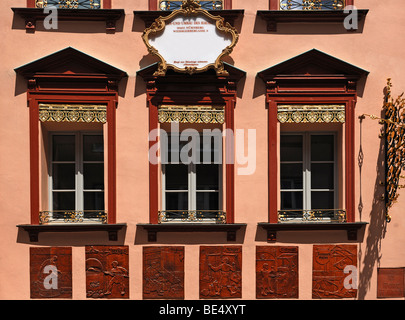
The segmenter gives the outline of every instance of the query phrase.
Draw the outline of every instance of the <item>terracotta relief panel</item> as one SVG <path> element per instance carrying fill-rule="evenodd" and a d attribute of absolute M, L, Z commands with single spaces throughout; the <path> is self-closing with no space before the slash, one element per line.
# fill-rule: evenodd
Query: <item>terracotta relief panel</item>
<path fill-rule="evenodd" d="M 174 246 L 170 247 L 143 247 L 143 299 L 184 299 L 184 247 Z"/>
<path fill-rule="evenodd" d="M 278 246 L 258 246 L 256 249 L 256 298 L 298 298 L 298 247 Z"/>
<path fill-rule="evenodd" d="M 129 265 L 128 246 L 86 246 L 85 252 L 86 258 L 86 294 L 88 298 L 121 298 L 125 299 L 129 298 Z"/>
<path fill-rule="evenodd" d="M 30 247 L 30 295 L 32 299 L 72 298 L 72 249 L 68 247 Z"/>
<path fill-rule="evenodd" d="M 242 266 L 242 246 L 202 246 L 200 249 L 200 299 L 211 299 L 216 298 L 220 299 L 229 298 L 241 298 L 242 276 L 241 272 Z"/>
<path fill-rule="evenodd" d="M 405 268 L 378 268 L 377 277 L 377 298 L 401 298 L 405 297 Z"/>
<path fill-rule="evenodd" d="M 345 286 L 345 281 L 346 277 L 351 277 L 354 268 L 357 268 L 357 245 L 314 245 L 313 250 L 313 277 L 312 298 L 327 298 L 331 299 L 336 298 L 354 298 L 357 294 L 357 290 L 349 280 Z M 345 268 L 346 268 L 347 273 L 345 273 Z"/>

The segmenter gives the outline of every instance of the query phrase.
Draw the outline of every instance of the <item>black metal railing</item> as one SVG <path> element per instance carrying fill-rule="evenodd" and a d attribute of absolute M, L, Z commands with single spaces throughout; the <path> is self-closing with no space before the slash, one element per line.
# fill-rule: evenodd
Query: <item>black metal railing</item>
<path fill-rule="evenodd" d="M 343 10 L 345 6 L 345 0 L 280 0 L 280 10 L 311 10 L 309 11 L 316 10 Z"/>
<path fill-rule="evenodd" d="M 159 211 L 158 216 L 158 223 L 177 222 L 203 222 L 210 223 L 208 222 L 222 224 L 226 223 L 226 212 L 217 210 L 166 210 L 164 211 Z"/>
<path fill-rule="evenodd" d="M 313 210 L 282 210 L 278 211 L 278 220 L 280 223 L 287 222 L 334 222 L 341 223 L 346 222 L 346 211 L 342 209 L 315 209 Z"/>
<path fill-rule="evenodd" d="M 159 2 L 159 6 L 160 10 L 165 11 L 171 11 L 181 9 L 181 8 L 183 1 L 166 1 L 160 0 Z M 208 10 L 222 10 L 223 8 L 223 1 L 197 1 L 198 5 L 199 3 L 201 7 L 201 9 Z"/>
<path fill-rule="evenodd" d="M 87 210 L 85 211 L 41 211 L 39 215 L 39 224 L 66 223 L 107 223 L 107 212 L 103 211 Z"/>
<path fill-rule="evenodd" d="M 35 5 L 36 3 L 36 8 L 45 8 L 50 6 L 54 6 L 58 9 L 100 9 L 101 7 L 101 0 L 36 0 Z"/>

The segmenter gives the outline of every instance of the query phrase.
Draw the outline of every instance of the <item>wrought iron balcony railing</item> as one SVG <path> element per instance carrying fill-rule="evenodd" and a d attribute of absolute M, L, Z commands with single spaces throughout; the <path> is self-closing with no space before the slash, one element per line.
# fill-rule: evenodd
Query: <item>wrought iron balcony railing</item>
<path fill-rule="evenodd" d="M 346 222 L 346 211 L 342 209 L 316 209 L 314 210 L 280 210 L 278 213 L 278 220 L 280 223 L 289 222 L 334 222 L 341 223 Z"/>
<path fill-rule="evenodd" d="M 312 10 L 310 11 L 317 10 L 343 10 L 345 6 L 345 0 L 280 0 L 280 10 Z"/>
<path fill-rule="evenodd" d="M 104 224 L 107 223 L 107 212 L 101 211 L 85 210 L 87 211 L 41 211 L 39 215 L 39 222 L 42 226 L 44 224 L 61 223 L 100 223 Z"/>
<path fill-rule="evenodd" d="M 43 8 L 51 6 L 53 6 L 59 9 L 100 9 L 101 7 L 101 0 L 36 0 L 35 4 L 36 8 Z"/>
<path fill-rule="evenodd" d="M 213 223 L 222 224 L 226 223 L 226 212 L 222 211 L 214 210 L 168 210 L 164 211 L 159 211 L 158 216 L 158 223 L 179 222 L 192 222 Z"/>
<path fill-rule="evenodd" d="M 182 6 L 183 1 L 173 1 L 159 0 L 159 6 L 160 10 L 165 11 L 169 11 L 181 9 L 181 4 Z M 196 1 L 201 5 L 201 9 L 208 10 L 222 10 L 223 8 L 223 1 L 221 0 L 219 1 Z"/>

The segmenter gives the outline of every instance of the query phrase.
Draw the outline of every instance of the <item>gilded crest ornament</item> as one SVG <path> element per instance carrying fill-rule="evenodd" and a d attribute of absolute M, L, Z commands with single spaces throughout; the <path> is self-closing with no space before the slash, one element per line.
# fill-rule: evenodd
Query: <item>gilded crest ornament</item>
<path fill-rule="evenodd" d="M 225 23 L 222 17 L 210 14 L 209 12 L 201 8 L 201 6 L 196 0 L 184 0 L 179 10 L 175 10 L 169 15 L 165 17 L 161 16 L 155 20 L 150 27 L 146 28 L 143 33 L 142 38 L 149 52 L 160 59 L 157 71 L 153 74 L 156 76 L 164 76 L 168 69 L 183 73 L 192 74 L 206 71 L 212 68 L 216 71 L 217 75 L 223 76 L 227 76 L 228 72 L 224 69 L 223 57 L 230 54 L 238 41 L 238 34 L 236 29 L 228 23 Z"/>

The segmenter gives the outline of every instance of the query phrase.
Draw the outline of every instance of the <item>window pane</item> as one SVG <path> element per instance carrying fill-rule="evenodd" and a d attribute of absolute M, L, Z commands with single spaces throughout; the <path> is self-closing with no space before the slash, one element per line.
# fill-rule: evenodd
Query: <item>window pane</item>
<path fill-rule="evenodd" d="M 86 161 L 104 161 L 104 151 L 103 136 L 101 135 L 84 135 L 83 138 L 83 160 Z"/>
<path fill-rule="evenodd" d="M 73 135 L 53 135 L 52 138 L 52 152 L 53 150 L 52 159 L 54 161 L 75 161 L 75 136 Z"/>
<path fill-rule="evenodd" d="M 53 192 L 53 209 L 54 211 L 59 210 L 64 210 L 66 211 L 71 210 L 75 210 L 75 192 Z"/>
<path fill-rule="evenodd" d="M 202 165 L 196 165 L 196 173 L 197 177 L 196 178 L 197 190 L 219 190 L 219 169 L 218 165 L 213 164 L 209 165 L 204 165 L 200 164 Z"/>
<path fill-rule="evenodd" d="M 302 210 L 303 208 L 303 192 L 281 192 L 281 210 Z"/>
<path fill-rule="evenodd" d="M 312 135 L 311 138 L 311 161 L 334 161 L 334 136 L 332 135 Z"/>
<path fill-rule="evenodd" d="M 75 164 L 53 164 L 52 167 L 52 173 L 53 189 L 75 189 Z"/>
<path fill-rule="evenodd" d="M 212 164 L 217 163 L 215 164 L 222 163 L 222 132 L 218 130 L 218 131 L 213 130 L 212 132 L 208 133 L 203 133 L 200 137 L 200 142 L 199 155 L 200 163 Z"/>
<path fill-rule="evenodd" d="M 324 164 L 315 163 L 311 164 L 311 189 L 334 189 L 334 164 L 332 163 Z"/>
<path fill-rule="evenodd" d="M 303 187 L 303 173 L 302 164 L 281 164 L 281 189 L 302 189 Z"/>
<path fill-rule="evenodd" d="M 166 192 L 165 197 L 166 195 L 166 210 L 188 210 L 188 192 Z"/>
<path fill-rule="evenodd" d="M 166 190 L 188 190 L 188 167 L 187 165 L 179 164 L 168 164 L 164 166 Z"/>
<path fill-rule="evenodd" d="M 281 135 L 280 146 L 280 157 L 281 161 L 302 161 L 303 159 L 302 149 L 303 147 L 303 136 L 299 135 Z"/>
<path fill-rule="evenodd" d="M 311 208 L 314 209 L 334 209 L 334 192 L 332 191 L 324 192 L 318 191 L 314 191 L 312 192 L 311 193 Z"/>
<path fill-rule="evenodd" d="M 197 205 L 196 209 L 199 210 L 219 210 L 219 193 L 217 192 L 197 192 L 196 197 L 197 201 Z"/>
<path fill-rule="evenodd" d="M 84 210 L 104 210 L 104 192 L 84 192 Z"/>
<path fill-rule="evenodd" d="M 84 185 L 84 189 L 101 190 L 105 189 L 104 188 L 104 166 L 103 164 L 93 163 L 88 163 L 83 165 L 83 173 Z"/>

